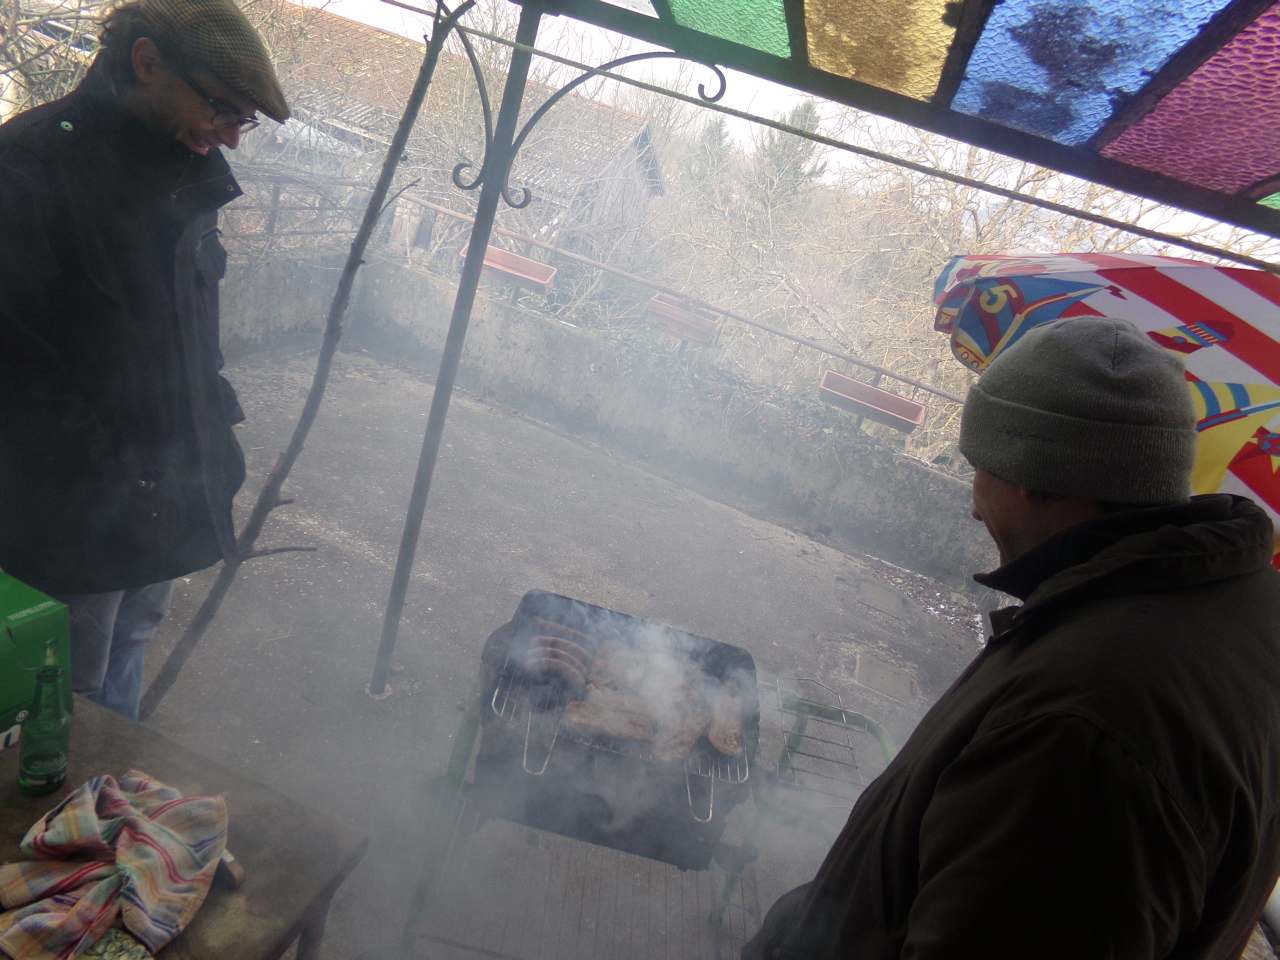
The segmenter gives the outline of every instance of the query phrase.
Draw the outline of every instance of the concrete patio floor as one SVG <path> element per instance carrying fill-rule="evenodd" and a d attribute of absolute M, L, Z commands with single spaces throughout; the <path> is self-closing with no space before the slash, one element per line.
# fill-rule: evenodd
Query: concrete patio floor
<path fill-rule="evenodd" d="M 844 553 L 699 495 L 595 446 L 461 394 L 454 398 L 405 613 L 390 699 L 375 702 L 366 693 L 432 384 L 418 376 L 355 353 L 340 356 L 320 419 L 285 493 L 297 501 L 273 515 L 261 546 L 317 545 L 320 552 L 265 558 L 248 564 L 211 632 L 151 722 L 173 738 L 371 834 L 371 852 L 335 902 L 324 956 L 344 959 L 398 939 L 421 863 L 423 783 L 443 772 L 488 633 L 508 619 L 525 590 L 545 588 L 745 647 L 767 681 L 820 678 L 854 709 L 874 718 L 898 743 L 978 648 L 973 620 L 937 617 L 880 564 Z M 477 864 L 494 857 L 508 885 L 520 871 L 502 869 L 508 847 L 535 871 L 558 865 L 562 894 L 526 911 L 547 925 L 558 910 L 576 910 L 578 941 L 556 932 L 558 956 L 725 956 L 784 888 L 807 879 L 849 806 L 829 797 L 801 809 L 809 829 L 764 825 L 761 860 L 734 895 L 730 941 L 699 935 L 706 910 L 666 914 L 654 904 L 707 897 L 720 889 L 718 872 L 678 873 L 499 824 L 477 834 Z M 290 430 L 309 384 L 313 359 L 305 355 L 275 353 L 253 356 L 229 370 L 249 417 L 240 434 L 251 476 L 238 507 L 246 511 Z M 488 886 L 448 918 L 498 943 L 489 955 L 544 956 L 544 939 L 494 934 L 512 927 L 513 903 Z M 208 571 L 179 583 L 174 611 L 149 659 L 154 672 L 207 590 Z M 646 907 L 626 914 L 626 934 L 601 938 L 601 922 L 582 923 L 603 891 L 616 902 Z M 759 761 L 762 775 L 777 758 L 779 734 L 766 708 Z M 433 942 L 420 955 L 463 957 Z M 954 614 L 965 602 L 937 587 Z M 875 774 L 875 750 L 859 775 Z"/>

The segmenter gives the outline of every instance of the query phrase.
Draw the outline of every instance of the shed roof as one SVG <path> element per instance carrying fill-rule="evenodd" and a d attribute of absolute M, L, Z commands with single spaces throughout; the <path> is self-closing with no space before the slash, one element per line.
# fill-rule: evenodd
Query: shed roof
<path fill-rule="evenodd" d="M 282 22 L 271 24 L 271 32 L 288 31 L 292 36 L 275 38 L 281 78 L 300 115 L 375 142 L 389 143 L 425 53 L 425 44 L 320 10 L 282 3 Z M 650 180 L 657 176 L 646 118 L 572 93 L 553 108 L 530 136 L 512 182 L 530 186 L 543 195 L 565 194 L 596 178 L 622 158 L 641 164 L 641 173 Z M 479 134 L 479 110 L 466 99 L 474 96 L 474 80 L 465 57 L 445 52 L 439 60 L 419 127 L 420 135 L 431 145 L 432 160 L 447 170 L 460 160 L 457 137 L 443 128 L 456 120 Z M 527 115 L 554 92 L 554 88 L 531 82 L 525 96 L 523 113 Z"/>

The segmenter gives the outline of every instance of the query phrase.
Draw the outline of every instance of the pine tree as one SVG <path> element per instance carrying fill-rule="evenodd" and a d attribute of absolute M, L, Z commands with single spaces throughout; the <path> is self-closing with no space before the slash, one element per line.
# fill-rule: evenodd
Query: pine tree
<path fill-rule="evenodd" d="M 826 163 L 815 159 L 820 149 L 819 144 L 794 134 L 768 129 L 758 142 L 753 159 L 753 173 L 762 201 L 773 204 L 791 199 L 806 185 L 819 179 L 826 171 Z M 821 119 L 815 101 L 806 99 L 777 119 L 791 127 L 810 133 L 816 132 Z"/>

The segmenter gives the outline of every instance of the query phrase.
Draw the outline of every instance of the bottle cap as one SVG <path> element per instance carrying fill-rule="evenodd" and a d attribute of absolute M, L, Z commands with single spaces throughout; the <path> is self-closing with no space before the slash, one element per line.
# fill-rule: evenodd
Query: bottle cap
<path fill-rule="evenodd" d="M 43 667 L 49 667 L 60 668 L 60 663 L 59 665 L 54 647 L 54 642 L 51 640 L 46 643 L 46 652 Z"/>

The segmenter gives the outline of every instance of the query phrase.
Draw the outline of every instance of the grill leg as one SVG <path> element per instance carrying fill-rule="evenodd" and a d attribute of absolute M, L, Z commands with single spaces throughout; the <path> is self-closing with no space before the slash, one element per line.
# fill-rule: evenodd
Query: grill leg
<path fill-rule="evenodd" d="M 787 735 L 779 762 L 779 773 L 784 774 L 790 772 L 793 756 L 800 746 L 807 729 L 808 713 L 799 710 L 795 716 L 795 721 L 792 729 Z"/>
<path fill-rule="evenodd" d="M 726 870 L 726 874 L 715 909 L 710 919 L 715 926 L 723 926 L 725 914 L 730 900 L 735 889 L 738 885 L 747 866 L 759 858 L 759 849 L 753 844 L 760 825 L 760 810 L 757 805 L 752 820 L 752 824 L 740 846 L 731 847 L 722 843 L 717 846 L 715 857 L 717 863 Z"/>

